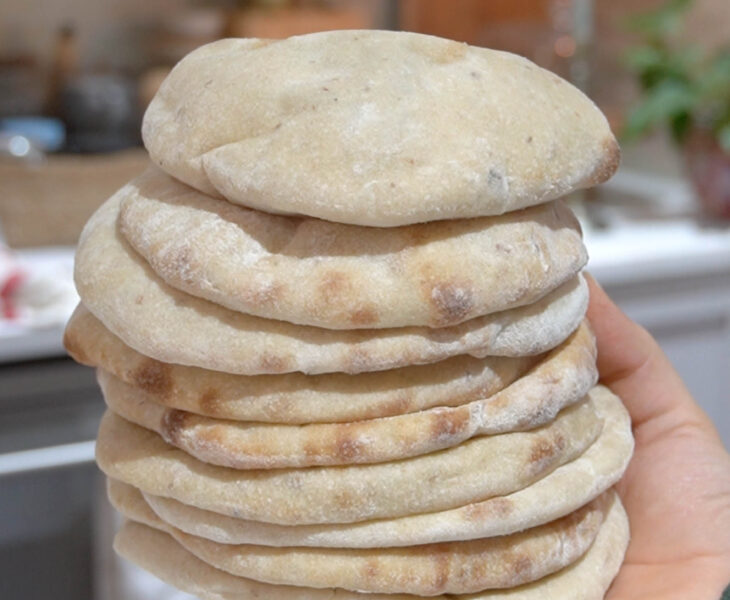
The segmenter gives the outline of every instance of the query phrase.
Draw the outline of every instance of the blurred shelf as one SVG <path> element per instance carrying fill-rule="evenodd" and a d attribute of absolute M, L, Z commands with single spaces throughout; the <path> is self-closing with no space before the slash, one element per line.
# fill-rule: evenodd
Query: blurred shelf
<path fill-rule="evenodd" d="M 103 154 L 49 154 L 41 164 L 30 164 L 4 159 L 0 160 L 0 179 L 3 183 L 3 192 L 0 196 L 0 227 L 8 245 L 14 248 L 32 248 L 52 245 L 75 244 L 84 224 L 95 210 L 110 196 L 125 183 L 145 170 L 149 165 L 147 154 L 141 148 Z"/>

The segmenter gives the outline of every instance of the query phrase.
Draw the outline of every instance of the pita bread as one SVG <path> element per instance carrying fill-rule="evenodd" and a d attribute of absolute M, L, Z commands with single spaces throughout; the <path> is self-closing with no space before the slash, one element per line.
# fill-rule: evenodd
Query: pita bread
<path fill-rule="evenodd" d="M 428 221 L 498 214 L 547 201 L 609 179 L 619 164 L 619 149 L 605 118 L 590 100 L 569 83 L 519 56 L 414 33 L 383 31 L 335 31 L 294 37 L 283 41 L 236 39 L 218 41 L 193 51 L 174 68 L 147 109 L 141 131 L 152 160 L 176 178 L 208 194 L 219 194 L 235 203 L 270 212 L 303 214 L 337 222 L 383 227 Z"/>
<path fill-rule="evenodd" d="M 89 310 L 128 345 L 143 354 L 162 361 L 245 375 L 268 374 L 296 371 L 312 374 L 341 371 L 351 373 L 390 369 L 408 365 L 434 362 L 456 355 L 525 355 L 538 354 L 558 345 L 579 325 L 586 311 L 588 296 L 586 282 L 580 277 L 569 281 L 534 304 L 477 318 L 453 327 L 437 329 L 421 328 L 339 331 L 296 325 L 238 313 L 171 288 L 159 279 L 142 259 L 132 251 L 117 230 L 117 218 L 121 196 L 117 194 L 104 204 L 88 222 L 81 236 L 75 260 L 75 281 L 80 296 Z"/>
<path fill-rule="evenodd" d="M 269 583 L 320 588 L 336 588 L 373 593 L 412 593 L 424 596 L 431 596 L 444 593 L 463 594 L 494 588 L 512 587 L 539 579 L 575 562 L 586 552 L 594 540 L 610 506 L 613 495 L 607 493 L 559 520 L 516 534 L 491 538 L 396 548 L 355 549 L 327 548 L 274 548 L 269 546 L 221 544 L 181 532 L 157 519 L 154 526 L 170 533 L 185 548 L 207 563 L 235 575 Z M 121 505 L 123 515 L 135 521 L 138 511 L 148 518 L 149 509 L 138 495 L 133 503 Z"/>
<path fill-rule="evenodd" d="M 530 431 L 475 438 L 452 448 L 413 458 L 393 462 L 363 465 L 244 471 L 206 464 L 164 442 L 160 436 L 108 412 L 102 419 L 96 449 L 97 463 L 109 477 L 131 484 L 146 493 L 174 498 L 186 504 L 239 518 L 289 525 L 352 522 L 443 510 L 515 491 L 533 483 L 583 453 L 598 436 L 603 424 L 590 400 L 568 407 L 550 424 Z"/>
<path fill-rule="evenodd" d="M 242 208 L 202 194 L 154 168 L 122 187 L 119 226 L 126 239 L 164 281 L 175 288 L 239 312 L 299 324 L 334 329 L 387 328 L 409 326 L 441 327 L 454 325 L 476 317 L 532 303 L 576 275 L 588 260 L 577 221 L 565 204 L 554 202 L 497 217 L 438 222 L 391 229 L 350 226 L 320 220 L 277 216 Z"/>
<path fill-rule="evenodd" d="M 128 521 L 116 536 L 114 546 L 118 553 L 172 585 L 206 600 L 243 600 L 251 598 L 265 598 L 269 600 L 417 600 L 416 596 L 401 594 L 363 594 L 337 589 L 316 589 L 266 584 L 236 576 L 215 568 L 202 561 L 186 550 L 168 534 L 148 526 Z M 510 589 L 485 591 L 469 595 L 433 597 L 440 600 L 449 598 L 461 600 L 601 600 L 620 567 L 629 538 L 628 520 L 620 502 L 616 496 L 592 546 L 580 559 L 559 572 L 529 584 Z"/>
<path fill-rule="evenodd" d="M 161 520 L 153 510 L 142 493 L 135 487 L 114 479 L 107 479 L 107 493 L 110 503 L 116 510 L 127 518 L 136 522 L 164 531 L 171 531 L 174 527 Z"/>
<path fill-rule="evenodd" d="M 485 357 L 457 356 L 432 365 L 419 365 L 386 371 L 350 375 L 341 373 L 314 375 L 291 373 L 276 375 L 244 376 L 161 362 L 145 356 L 125 345 L 80 303 L 69 320 L 64 335 L 64 345 L 73 358 L 80 363 L 101 368 L 125 382 L 154 396 L 157 402 L 176 409 L 222 419 L 290 424 L 355 421 L 415 412 L 437 406 L 456 406 L 492 396 L 516 380 L 546 356 L 542 355 L 527 357 Z"/>
<path fill-rule="evenodd" d="M 345 524 L 294 526 L 282 526 L 238 519 L 189 506 L 172 499 L 146 494 L 145 500 L 160 519 L 184 532 L 225 544 L 251 544 L 279 546 L 356 547 L 378 547 L 415 545 L 507 535 L 555 520 L 583 506 L 617 482 L 625 470 L 633 449 L 630 419 L 621 402 L 605 388 L 597 387 L 590 393 L 613 398 L 598 410 L 605 423 L 601 435 L 581 456 L 557 469 L 531 485 L 511 494 L 440 512 L 406 516 L 394 519 Z M 109 495 L 114 505 L 120 504 L 125 496 L 142 494 L 133 487 L 118 481 L 109 480 Z"/>
<path fill-rule="evenodd" d="M 473 437 L 530 429 L 552 421 L 559 411 L 583 398 L 598 380 L 594 338 L 587 325 L 582 325 L 577 332 L 528 373 L 494 396 L 456 407 L 441 407 L 409 414 L 357 422 L 299 425 L 259 424 L 216 419 L 165 407 L 154 396 L 130 385 L 103 371 L 97 374 L 108 408 L 127 420 L 158 433 L 168 442 L 204 462 L 239 469 L 261 469 L 386 462 L 424 454 L 451 447 Z"/>

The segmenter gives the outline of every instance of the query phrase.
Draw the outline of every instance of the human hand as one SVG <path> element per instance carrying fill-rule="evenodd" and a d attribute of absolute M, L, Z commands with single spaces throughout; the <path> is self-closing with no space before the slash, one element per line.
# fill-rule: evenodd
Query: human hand
<path fill-rule="evenodd" d="M 730 458 L 711 421 L 695 402 L 667 358 L 650 335 L 621 312 L 590 276 L 591 298 L 588 316 L 597 338 L 599 370 L 602 382 L 622 398 L 632 417 L 636 447 L 634 456 L 625 475 L 617 487 L 630 519 L 632 537 L 624 563 L 606 598 L 610 600 L 719 600 L 724 589 L 730 582 Z"/>

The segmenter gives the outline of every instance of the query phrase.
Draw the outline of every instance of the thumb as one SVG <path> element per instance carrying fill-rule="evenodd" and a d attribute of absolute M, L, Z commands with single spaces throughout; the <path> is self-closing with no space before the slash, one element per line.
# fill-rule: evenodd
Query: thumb
<path fill-rule="evenodd" d="M 598 367 L 602 383 L 611 388 L 624 402 L 632 418 L 636 431 L 651 424 L 652 434 L 661 434 L 682 425 L 697 425 L 712 432 L 715 437 L 720 438 L 710 420 L 696 403 L 667 357 L 649 333 L 630 319 L 619 309 L 591 276 L 586 275 L 590 290 L 590 302 L 587 315 L 596 336 L 598 351 Z"/>

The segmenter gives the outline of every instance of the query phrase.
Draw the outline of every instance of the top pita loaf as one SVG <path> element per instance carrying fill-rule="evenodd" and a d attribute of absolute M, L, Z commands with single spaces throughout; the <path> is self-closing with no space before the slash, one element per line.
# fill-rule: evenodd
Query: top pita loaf
<path fill-rule="evenodd" d="M 609 179 L 619 164 L 619 149 L 604 117 L 591 101 L 569 83 L 518 56 L 415 33 L 380 31 L 335 31 L 294 37 L 286 40 L 228 39 L 203 46 L 184 58 L 168 76 L 146 112 L 143 125 L 144 142 L 154 162 L 175 177 L 204 192 L 222 196 L 235 203 L 275 213 L 304 214 L 342 223 L 387 227 L 427 221 L 498 214 L 554 199 L 578 188 L 587 187 Z"/>

